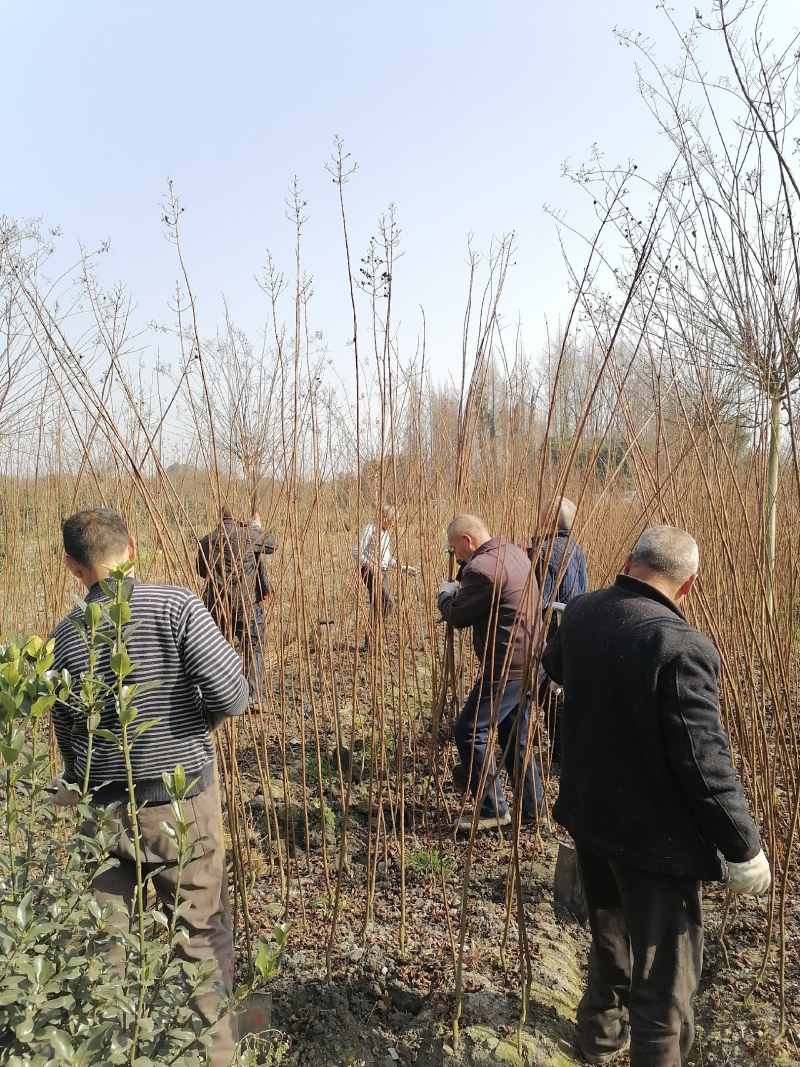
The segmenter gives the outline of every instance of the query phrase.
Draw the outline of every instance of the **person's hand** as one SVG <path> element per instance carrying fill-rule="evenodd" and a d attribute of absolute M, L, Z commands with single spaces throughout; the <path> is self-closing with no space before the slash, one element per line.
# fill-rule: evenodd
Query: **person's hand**
<path fill-rule="evenodd" d="M 78 785 L 66 782 L 62 774 L 52 779 L 45 789 L 45 793 L 42 803 L 54 807 L 71 807 L 79 803 L 81 796 L 81 791 Z"/>
<path fill-rule="evenodd" d="M 750 860 L 740 863 L 733 863 L 727 860 L 728 876 L 727 884 L 733 892 L 750 896 L 760 896 L 768 891 L 771 881 L 771 873 L 769 863 L 762 849 L 755 857 Z"/>
<path fill-rule="evenodd" d="M 211 713 L 204 707 L 204 718 L 207 726 L 210 733 L 214 733 L 222 727 L 226 721 L 230 720 L 230 716 L 220 713 Z"/>
<path fill-rule="evenodd" d="M 413 577 L 417 576 L 417 568 L 412 565 L 406 565 L 404 569 L 407 574 Z"/>
<path fill-rule="evenodd" d="M 458 583 L 454 581 L 444 581 L 440 583 L 438 594 L 439 598 L 443 595 L 454 596 L 458 590 Z"/>

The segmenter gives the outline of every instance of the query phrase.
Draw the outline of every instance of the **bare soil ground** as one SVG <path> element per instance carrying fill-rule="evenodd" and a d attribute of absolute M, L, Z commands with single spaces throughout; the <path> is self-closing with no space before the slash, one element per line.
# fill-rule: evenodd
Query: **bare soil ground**
<path fill-rule="evenodd" d="M 417 765 L 405 758 L 406 880 L 403 894 L 397 833 L 399 810 L 385 799 L 379 809 L 367 775 L 353 789 L 346 821 L 347 853 L 336 904 L 337 872 L 344 816 L 335 777 L 325 784 L 327 814 L 312 809 L 307 833 L 296 772 L 303 743 L 308 768 L 317 762 L 310 728 L 302 741 L 296 724 L 286 731 L 289 799 L 283 786 L 283 757 L 274 736 L 268 740 L 267 751 L 273 787 L 271 798 L 260 796 L 255 755 L 246 730 L 239 728 L 237 764 L 247 805 L 254 878 L 248 897 L 254 933 L 267 932 L 285 918 L 293 924 L 280 975 L 272 984 L 273 1022 L 290 1040 L 285 1062 L 303 1067 L 371 1067 L 511 1064 L 556 1067 L 583 1063 L 575 1044 L 574 1018 L 588 951 L 588 932 L 553 900 L 552 887 L 560 830 L 552 824 L 520 831 L 519 850 L 524 928 L 530 961 L 527 1004 L 521 1024 L 520 932 L 516 899 L 508 907 L 511 834 L 494 831 L 477 836 L 474 846 L 453 835 L 443 806 L 424 806 Z M 787 985 L 788 1024 L 780 1041 L 775 949 L 756 989 L 767 927 L 766 902 L 740 899 L 729 914 L 724 945 L 717 939 L 726 896 L 721 886 L 710 886 L 705 894 L 706 946 L 703 980 L 696 1004 L 697 1038 L 689 1062 L 692 1067 L 759 1067 L 800 1064 L 800 907 L 795 900 L 788 921 L 791 934 L 784 963 Z M 468 872 L 461 1014 L 454 1040 L 455 966 L 464 880 Z M 288 909 L 274 861 L 275 826 L 281 827 L 290 884 Z M 371 916 L 366 921 L 368 869 L 377 870 Z M 378 855 L 374 855 L 375 820 L 382 816 L 387 827 Z M 445 795 L 452 810 L 458 810 L 459 796 L 446 784 Z M 440 857 L 432 869 L 420 869 L 431 850 Z M 317 783 L 305 771 L 310 797 L 318 795 Z M 369 665 L 362 672 L 366 695 Z M 405 931 L 401 944 L 401 915 L 405 913 Z M 626 1055 L 613 1062 L 628 1067 Z"/>

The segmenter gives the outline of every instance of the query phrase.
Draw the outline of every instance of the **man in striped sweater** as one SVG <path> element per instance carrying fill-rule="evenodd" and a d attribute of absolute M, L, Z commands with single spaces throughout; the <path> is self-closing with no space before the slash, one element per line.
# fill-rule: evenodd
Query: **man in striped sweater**
<path fill-rule="evenodd" d="M 208 724 L 242 713 L 248 703 L 248 688 L 239 660 L 198 598 L 186 588 L 133 582 L 130 600 L 132 619 L 125 646 L 134 668 L 126 682 L 159 684 L 136 695 L 139 722 L 155 719 L 157 723 L 136 740 L 131 754 L 144 868 L 168 914 L 174 909 L 178 854 L 160 823 L 175 823 L 162 775 L 181 764 L 191 785 L 184 806 L 194 853 L 181 874 L 180 899 L 191 901 L 182 921 L 190 936 L 177 949 L 189 961 L 213 960 L 216 965 L 215 980 L 230 991 L 233 975 L 233 946 L 222 903 L 225 857 L 221 835 L 220 802 L 214 774 L 214 752 Z M 64 565 L 86 587 L 86 604 L 108 600 L 100 585 L 115 565 L 135 559 L 135 543 L 121 517 L 113 511 L 98 508 L 78 512 L 63 523 Z M 134 846 L 127 804 L 126 772 L 122 754 L 116 744 L 94 735 L 88 779 L 95 804 L 118 804 L 110 827 L 121 835 L 116 850 L 119 865 L 98 875 L 93 883 L 100 904 L 115 899 L 131 910 L 136 884 Z M 87 715 L 77 700 L 54 707 L 53 724 L 64 764 L 66 782 L 84 784 L 88 744 Z M 69 671 L 79 691 L 79 680 L 88 668 L 88 643 L 81 629 L 84 611 L 78 607 L 53 630 L 55 669 Z M 212 1067 L 229 1067 L 236 1040 L 235 1020 L 231 1012 L 220 1021 L 211 1052 Z M 100 728 L 121 735 L 116 705 L 110 699 L 102 709 Z M 107 683 L 113 684 L 108 645 L 99 645 L 96 670 Z M 196 1009 L 206 1019 L 216 1016 L 219 997 L 214 993 L 197 997 Z M 128 922 L 120 911 L 117 919 Z"/>

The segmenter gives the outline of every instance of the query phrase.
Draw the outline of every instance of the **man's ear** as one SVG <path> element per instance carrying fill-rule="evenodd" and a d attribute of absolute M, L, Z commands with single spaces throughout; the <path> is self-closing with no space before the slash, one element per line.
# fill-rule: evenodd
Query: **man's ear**
<path fill-rule="evenodd" d="M 623 565 L 621 573 L 627 575 L 629 575 L 632 558 L 632 553 L 629 553 Z"/>
<path fill-rule="evenodd" d="M 127 553 L 125 559 L 130 562 L 134 562 L 136 555 L 136 542 L 133 536 L 129 534 L 126 551 Z"/>
<path fill-rule="evenodd" d="M 82 581 L 83 579 L 83 570 L 80 564 L 75 559 L 65 552 L 62 557 L 64 566 L 75 577 Z"/>
<path fill-rule="evenodd" d="M 697 578 L 697 574 L 695 573 L 688 578 L 678 589 L 674 598 L 676 602 L 688 595 L 688 593 L 692 590 Z"/>

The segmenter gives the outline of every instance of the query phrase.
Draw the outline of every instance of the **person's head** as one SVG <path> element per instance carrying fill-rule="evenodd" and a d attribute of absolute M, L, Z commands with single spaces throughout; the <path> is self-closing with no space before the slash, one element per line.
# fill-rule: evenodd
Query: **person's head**
<path fill-rule="evenodd" d="M 62 535 L 64 550 L 64 564 L 88 589 L 98 580 L 105 577 L 114 566 L 122 562 L 133 561 L 135 554 L 135 543 L 122 517 L 114 511 L 102 507 L 77 512 L 62 523 Z"/>
<path fill-rule="evenodd" d="M 543 536 L 551 534 L 555 531 L 569 533 L 573 526 L 577 510 L 576 506 L 573 501 L 565 497 L 554 497 L 544 503 L 539 512 L 538 531 L 538 536 Z M 532 537 L 532 541 L 536 539 L 536 533 Z"/>
<path fill-rule="evenodd" d="M 447 529 L 447 538 L 448 544 L 455 554 L 457 559 L 465 562 L 470 560 L 478 548 L 490 540 L 491 536 L 487 526 L 478 516 L 463 514 L 454 517 L 450 522 Z"/>
<path fill-rule="evenodd" d="M 381 514 L 381 530 L 390 530 L 394 528 L 396 521 L 396 510 L 394 506 L 387 504 L 383 506 Z"/>
<path fill-rule="evenodd" d="M 688 532 L 671 526 L 660 525 L 648 528 L 641 534 L 623 567 L 623 573 L 653 585 L 668 596 L 677 604 L 689 593 L 696 579 L 699 566 L 699 551 L 696 541 Z"/>

